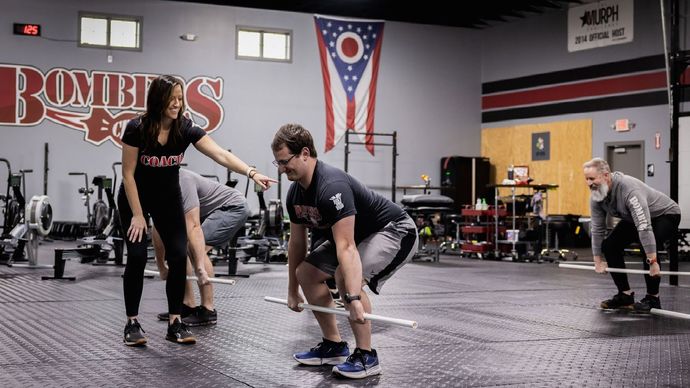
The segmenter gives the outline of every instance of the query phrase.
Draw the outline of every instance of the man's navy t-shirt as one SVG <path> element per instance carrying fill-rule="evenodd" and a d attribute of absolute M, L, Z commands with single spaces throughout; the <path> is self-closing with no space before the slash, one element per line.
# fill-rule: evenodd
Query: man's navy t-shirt
<path fill-rule="evenodd" d="M 310 186 L 306 189 L 302 188 L 296 181 L 292 183 L 287 196 L 287 209 L 292 223 L 307 225 L 312 231 L 312 244 L 324 239 L 333 240 L 331 228 L 336 222 L 348 216 L 355 215 L 355 242 L 359 243 L 369 236 L 382 230 L 389 222 L 398 220 L 406 217 L 406 213 L 397 205 L 375 192 L 369 189 L 347 173 L 341 170 L 326 164 L 321 161 L 317 161 Z"/>

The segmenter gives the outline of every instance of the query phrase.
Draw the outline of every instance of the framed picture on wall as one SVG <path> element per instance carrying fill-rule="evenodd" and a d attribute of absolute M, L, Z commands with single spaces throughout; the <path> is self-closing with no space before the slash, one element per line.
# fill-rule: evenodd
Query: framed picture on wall
<path fill-rule="evenodd" d="M 550 132 L 542 132 L 540 133 L 532 133 L 532 161 L 545 160 L 550 160 Z"/>

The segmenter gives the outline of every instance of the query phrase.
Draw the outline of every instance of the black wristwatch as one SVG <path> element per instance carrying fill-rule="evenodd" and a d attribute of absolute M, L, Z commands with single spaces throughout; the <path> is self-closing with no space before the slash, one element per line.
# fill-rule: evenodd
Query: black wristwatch
<path fill-rule="evenodd" d="M 350 295 L 349 293 L 345 293 L 344 298 L 345 302 L 349 304 L 350 303 L 355 300 L 361 300 L 361 296 L 359 295 Z"/>

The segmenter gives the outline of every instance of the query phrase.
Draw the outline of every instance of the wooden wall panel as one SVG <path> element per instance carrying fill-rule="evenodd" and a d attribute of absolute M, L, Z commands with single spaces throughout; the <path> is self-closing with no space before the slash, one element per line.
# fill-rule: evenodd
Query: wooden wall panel
<path fill-rule="evenodd" d="M 507 169 L 509 165 L 527 165 L 534 184 L 558 184 L 559 188 L 548 193 L 547 210 L 549 214 L 566 214 L 589 215 L 589 192 L 584 180 L 582 164 L 592 158 L 592 120 L 576 120 L 537 124 L 530 124 L 499 128 L 486 128 L 482 130 L 481 143 L 481 156 L 490 158 L 491 163 L 495 170 L 494 183 L 499 183 L 507 177 Z M 550 132 L 550 161 L 531 161 L 532 133 Z M 501 189 L 501 195 L 509 195 L 509 189 Z M 517 194 L 526 193 L 527 189 L 520 189 Z"/>

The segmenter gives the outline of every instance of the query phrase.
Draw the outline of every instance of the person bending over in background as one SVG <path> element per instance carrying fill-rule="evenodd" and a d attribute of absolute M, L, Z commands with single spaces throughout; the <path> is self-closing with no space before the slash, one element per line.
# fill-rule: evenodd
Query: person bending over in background
<path fill-rule="evenodd" d="M 607 266 L 614 268 L 625 268 L 624 249 L 634 242 L 640 243 L 646 257 L 643 261 L 644 269 L 650 272 L 644 275 L 648 294 L 636 304 L 634 300 L 634 294 L 629 285 L 626 273 L 610 273 L 619 292 L 611 298 L 600 303 L 603 309 L 624 309 L 647 313 L 653 308 L 661 309 L 659 296 L 660 268 L 657 259 L 657 250 L 671 239 L 677 238 L 677 231 L 681 216 L 678 204 L 664 194 L 654 189 L 637 179 L 619 172 L 612 172 L 607 162 L 600 158 L 594 158 L 583 165 L 585 178 L 590 190 L 591 226 L 591 241 L 596 272 L 605 273 Z M 607 236 L 606 215 L 621 218 Z"/>
<path fill-rule="evenodd" d="M 191 275 L 194 270 L 198 278 L 198 285 L 202 303 L 197 307 L 191 281 L 186 282 L 183 305 L 181 311 L 182 322 L 192 327 L 217 323 L 217 312 L 214 305 L 213 286 L 207 279 L 214 276 L 212 263 L 207 255 L 211 248 L 228 243 L 243 226 L 249 215 L 249 210 L 246 199 L 238 190 L 211 180 L 187 169 L 180 169 L 180 186 L 187 230 L 189 260 L 187 262 L 187 273 Z M 167 279 L 168 268 L 165 262 L 165 248 L 154 226 L 152 238 L 157 263 L 162 279 Z M 162 313 L 157 315 L 160 320 L 168 321 L 169 313 Z"/>

